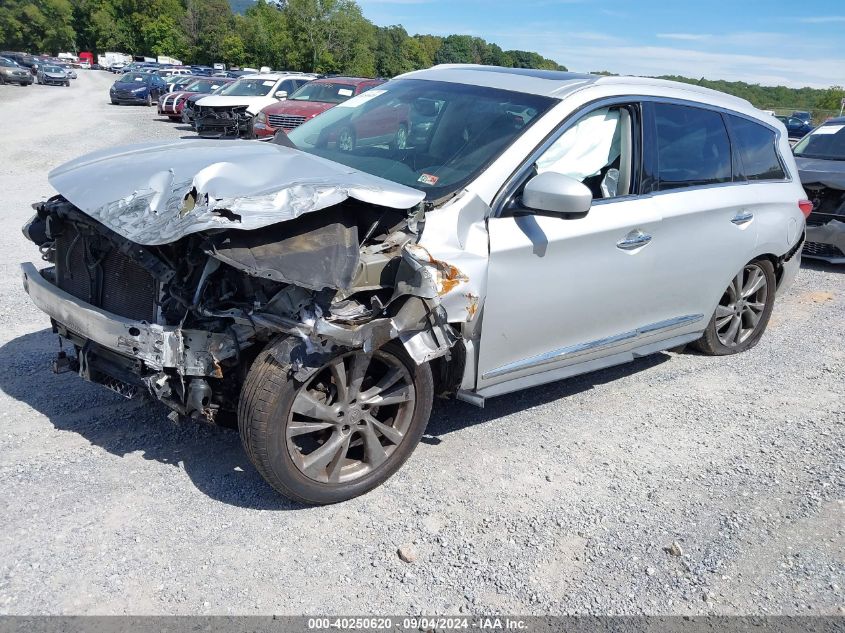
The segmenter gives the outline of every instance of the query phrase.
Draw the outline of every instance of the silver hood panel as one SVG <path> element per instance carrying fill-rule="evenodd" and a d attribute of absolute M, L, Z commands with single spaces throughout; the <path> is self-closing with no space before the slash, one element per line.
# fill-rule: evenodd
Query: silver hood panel
<path fill-rule="evenodd" d="M 115 232 L 139 244 L 159 245 L 173 242 L 189 234 L 211 229 L 254 230 L 338 204 L 349 198 L 396 209 L 410 209 L 423 200 L 424 193 L 319 157 L 276 144 L 247 141 L 196 140 L 149 143 L 128 146 L 92 153 L 58 167 L 49 174 L 50 184 L 71 203 Z"/>
<path fill-rule="evenodd" d="M 826 160 L 796 157 L 796 163 L 798 167 L 800 179 L 803 185 L 816 184 L 821 184 L 829 188 L 845 190 L 845 161 Z"/>

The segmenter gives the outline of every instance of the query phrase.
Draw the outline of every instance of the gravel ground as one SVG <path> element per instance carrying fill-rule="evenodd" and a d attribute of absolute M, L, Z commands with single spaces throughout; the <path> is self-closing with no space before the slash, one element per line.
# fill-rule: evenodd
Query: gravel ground
<path fill-rule="evenodd" d="M 159 119 L 150 108 L 109 106 L 106 90 L 114 75 L 84 70 L 70 88 L 0 86 L 0 188 L 5 229 L 0 235 L 0 417 L 0 505 L 0 614 L 376 613 L 663 614 L 845 614 L 845 431 L 844 269 L 806 264 L 792 291 L 778 301 L 768 334 L 754 351 L 734 357 L 715 359 L 687 353 L 662 353 L 626 366 L 495 399 L 483 411 L 455 401 L 437 404 L 425 440 L 402 470 L 387 484 L 364 497 L 334 507 L 302 508 L 279 498 L 248 464 L 234 431 L 171 421 L 161 405 L 123 400 L 72 375 L 52 376 L 48 366 L 58 347 L 45 319 L 21 291 L 16 263 L 38 256 L 18 230 L 31 213 L 29 205 L 52 194 L 45 175 L 50 168 L 85 152 L 122 143 L 187 135 L 186 129 Z M 408 544 L 415 562 L 402 562 L 396 551 Z"/>

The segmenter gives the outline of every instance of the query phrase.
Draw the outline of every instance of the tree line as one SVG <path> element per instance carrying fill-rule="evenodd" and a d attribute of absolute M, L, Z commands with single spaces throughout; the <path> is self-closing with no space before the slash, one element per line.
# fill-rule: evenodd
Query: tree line
<path fill-rule="evenodd" d="M 378 27 L 365 18 L 355 0 L 257 0 L 241 14 L 234 12 L 228 0 L 3 0 L 0 10 L 0 42 L 4 48 L 56 54 L 61 51 L 121 51 L 139 55 L 168 55 L 192 64 L 226 63 L 231 66 L 268 67 L 279 69 L 387 77 L 439 63 L 471 63 L 564 70 L 563 66 L 532 51 L 505 50 L 480 38 L 461 35 L 448 36 L 420 35 L 410 36 L 402 26 Z"/>
<path fill-rule="evenodd" d="M 532 51 L 506 50 L 481 38 L 464 35 L 409 35 L 402 26 L 376 26 L 364 17 L 357 2 L 349 0 L 232 0 L 245 10 L 234 12 L 229 0 L 2 0 L 0 7 L 0 48 L 54 54 L 63 51 L 121 51 L 139 55 L 168 55 L 196 65 L 223 62 L 231 66 L 261 67 L 324 73 L 387 77 L 441 63 L 475 63 L 510 67 L 567 70 L 563 66 Z M 747 99 L 758 107 L 769 109 L 788 108 L 837 112 L 845 92 L 840 87 L 823 90 L 808 88 L 796 89 L 681 77 L 666 78 L 702 85 Z"/>

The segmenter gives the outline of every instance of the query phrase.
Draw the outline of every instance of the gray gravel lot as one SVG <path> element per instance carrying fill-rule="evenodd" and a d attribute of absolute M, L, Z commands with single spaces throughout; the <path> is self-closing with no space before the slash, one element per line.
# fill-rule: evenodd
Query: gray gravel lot
<path fill-rule="evenodd" d="M 837 614 L 845 614 L 845 329 L 845 269 L 806 264 L 792 291 L 778 302 L 768 333 L 757 348 L 740 356 L 715 359 L 687 353 L 660 354 L 636 363 L 493 400 L 484 411 L 456 401 L 437 404 L 426 438 L 403 469 L 384 486 L 359 499 L 332 507 L 302 508 L 280 499 L 249 465 L 234 431 L 168 420 L 165 408 L 145 401 L 128 402 L 72 375 L 52 376 L 48 366 L 58 347 L 46 318 L 31 305 L 20 286 L 17 263 L 39 255 L 18 229 L 31 214 L 30 204 L 51 195 L 47 170 L 82 153 L 122 143 L 187 135 L 185 128 L 159 119 L 151 108 L 110 106 L 106 91 L 114 75 L 84 70 L 70 88 L 0 86 L 0 187 L 4 229 L 0 234 L 0 484 L 0 614 L 387 613 Z M 396 548 L 410 543 L 418 556 L 409 564 L 399 559 Z"/>

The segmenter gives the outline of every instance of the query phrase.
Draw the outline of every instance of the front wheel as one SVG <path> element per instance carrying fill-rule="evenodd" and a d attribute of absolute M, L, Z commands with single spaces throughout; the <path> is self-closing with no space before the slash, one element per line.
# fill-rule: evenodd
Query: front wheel
<path fill-rule="evenodd" d="M 728 355 L 746 351 L 758 343 L 768 324 L 774 304 L 776 292 L 776 279 L 772 263 L 766 259 L 757 259 L 746 265 L 734 278 L 723 294 L 702 338 L 693 343 L 694 347 L 704 353 L 712 355 Z"/>
<path fill-rule="evenodd" d="M 238 415 L 239 428 L 245 451 L 257 469 L 273 488 L 291 499 L 308 504 L 326 504 L 344 501 L 365 493 L 386 481 L 408 458 L 418 443 L 428 422 L 434 394 L 432 374 L 429 365 L 416 366 L 399 343 L 391 342 L 371 353 L 356 350 L 337 354 L 303 382 L 297 381 L 276 357 L 287 358 L 295 349 L 289 339 L 283 339 L 260 354 L 249 371 L 242 389 Z"/>

